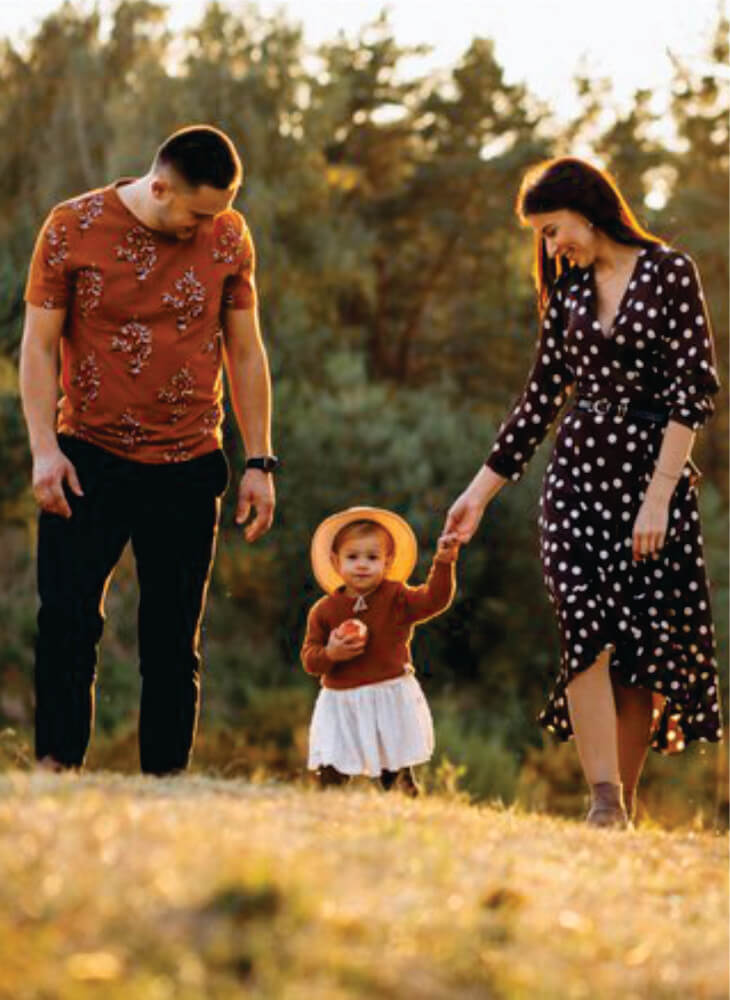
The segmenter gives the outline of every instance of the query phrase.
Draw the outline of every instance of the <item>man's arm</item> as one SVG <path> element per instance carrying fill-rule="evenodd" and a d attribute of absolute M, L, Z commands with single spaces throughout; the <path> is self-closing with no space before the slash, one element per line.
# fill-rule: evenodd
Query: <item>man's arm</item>
<path fill-rule="evenodd" d="M 271 386 L 267 355 L 261 336 L 255 307 L 249 310 L 229 309 L 224 314 L 224 355 L 233 409 L 247 456 L 271 455 Z M 238 491 L 236 522 L 244 524 L 254 506 L 257 515 L 244 532 L 247 541 L 253 542 L 271 528 L 275 503 L 275 494 L 272 474 L 250 468 L 242 476 Z"/>
<path fill-rule="evenodd" d="M 66 309 L 45 309 L 27 303 L 20 357 L 20 391 L 33 460 L 33 493 L 42 510 L 69 518 L 71 510 L 63 490 L 63 482 L 67 481 L 71 489 L 80 497 L 83 493 L 74 466 L 59 448 L 55 427 L 57 399 L 59 344 L 66 317 Z"/>

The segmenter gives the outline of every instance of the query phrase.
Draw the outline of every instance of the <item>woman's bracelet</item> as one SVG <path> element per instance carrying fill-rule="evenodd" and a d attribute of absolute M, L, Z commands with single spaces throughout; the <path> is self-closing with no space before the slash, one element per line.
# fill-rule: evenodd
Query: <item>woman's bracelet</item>
<path fill-rule="evenodd" d="M 679 480 L 681 474 L 676 474 L 678 475 L 668 473 L 662 470 L 657 467 L 654 468 L 654 473 L 657 473 L 676 482 Z"/>

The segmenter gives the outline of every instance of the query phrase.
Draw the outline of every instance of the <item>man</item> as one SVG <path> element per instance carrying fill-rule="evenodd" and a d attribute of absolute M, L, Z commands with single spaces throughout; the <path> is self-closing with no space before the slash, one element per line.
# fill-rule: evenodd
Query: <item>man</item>
<path fill-rule="evenodd" d="M 221 449 L 222 360 L 226 365 L 231 400 L 248 459 L 238 492 L 237 524 L 256 512 L 244 535 L 251 543 L 271 527 L 274 507 L 270 429 L 270 377 L 257 317 L 253 244 L 243 217 L 230 207 L 242 179 L 241 162 L 228 136 L 209 126 L 194 126 L 175 133 L 163 143 L 145 177 L 118 181 L 55 207 L 46 221 L 35 246 L 26 291 L 27 308 L 20 363 L 20 386 L 33 460 L 33 490 L 39 506 L 38 581 L 40 600 L 36 654 L 36 759 L 53 769 L 82 766 L 92 729 L 97 645 L 102 632 L 104 590 L 126 543 L 131 540 L 139 581 L 139 648 L 142 683 L 139 735 L 141 767 L 146 773 L 165 774 L 185 769 L 193 744 L 199 704 L 199 631 L 228 467 Z M 56 406 L 60 355 L 62 396 Z"/>

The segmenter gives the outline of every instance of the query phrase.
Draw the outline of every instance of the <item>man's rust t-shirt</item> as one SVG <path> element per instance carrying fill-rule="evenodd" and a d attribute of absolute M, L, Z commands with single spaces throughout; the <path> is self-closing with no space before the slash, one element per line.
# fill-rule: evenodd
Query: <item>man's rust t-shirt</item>
<path fill-rule="evenodd" d="M 220 447 L 222 414 L 222 317 L 224 309 L 249 310 L 255 303 L 253 243 L 242 215 L 231 209 L 199 224 L 193 237 L 182 241 L 144 226 L 122 202 L 116 190 L 125 180 L 55 206 L 41 229 L 32 258 L 24 299 L 37 307 L 68 310 L 61 346 L 61 387 L 57 427 L 59 433 L 74 435 L 114 453 L 145 463 L 185 461 Z"/>

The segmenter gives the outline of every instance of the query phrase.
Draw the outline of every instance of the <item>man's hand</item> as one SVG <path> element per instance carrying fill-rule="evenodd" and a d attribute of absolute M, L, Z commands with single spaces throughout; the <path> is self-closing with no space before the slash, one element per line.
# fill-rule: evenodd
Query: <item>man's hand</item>
<path fill-rule="evenodd" d="M 255 469 L 247 469 L 243 475 L 239 486 L 237 508 L 235 518 L 236 524 L 244 524 L 248 518 L 253 507 L 255 511 L 254 520 L 245 528 L 244 536 L 248 542 L 253 542 L 267 532 L 272 525 L 275 505 L 275 492 L 272 474 Z"/>
<path fill-rule="evenodd" d="M 67 482 L 72 491 L 78 496 L 84 495 L 74 466 L 58 447 L 47 452 L 34 456 L 32 482 L 34 496 L 41 509 L 48 513 L 56 514 L 70 519 L 72 512 L 64 492 L 63 483 Z"/>

